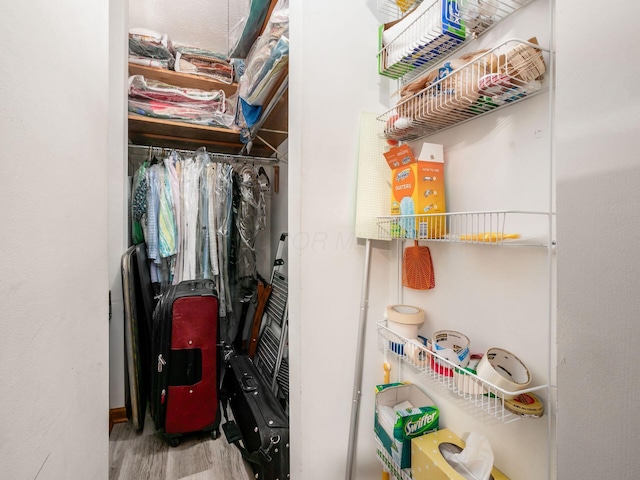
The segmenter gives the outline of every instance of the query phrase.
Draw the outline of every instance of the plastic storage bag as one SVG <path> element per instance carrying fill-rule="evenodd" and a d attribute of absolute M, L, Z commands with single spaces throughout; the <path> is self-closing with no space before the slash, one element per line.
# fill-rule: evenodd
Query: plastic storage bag
<path fill-rule="evenodd" d="M 265 21 L 270 1 L 268 0 L 245 0 L 243 14 L 238 23 L 229 30 L 229 39 L 231 46 L 229 54 L 230 58 L 246 58 L 251 47 L 255 42 Z"/>
<path fill-rule="evenodd" d="M 163 34 L 149 29 L 141 28 L 133 28 L 129 30 L 129 62 L 159 68 L 169 69 L 173 67 L 174 63 L 173 47 L 167 34 Z"/>
<path fill-rule="evenodd" d="M 233 66 L 225 55 L 215 52 L 198 48 L 186 46 L 176 46 L 175 71 L 203 76 L 214 79 L 223 83 L 231 84 L 234 76 L 233 71 Z"/>
<path fill-rule="evenodd" d="M 266 28 L 262 35 L 255 43 L 245 62 L 245 71 L 240 80 L 238 91 L 239 97 L 250 105 L 264 105 L 278 81 L 286 73 L 288 65 L 289 47 L 289 0 L 279 0 L 273 11 Z"/>
<path fill-rule="evenodd" d="M 204 90 L 178 87 L 154 80 L 148 79 L 141 75 L 134 75 L 129 78 L 129 92 L 128 107 L 130 112 L 153 117 L 177 120 L 204 125 L 216 125 L 229 126 L 233 123 L 235 115 L 234 104 L 235 100 L 227 101 L 223 90 Z M 232 107 L 230 112 L 227 112 L 228 107 Z"/>

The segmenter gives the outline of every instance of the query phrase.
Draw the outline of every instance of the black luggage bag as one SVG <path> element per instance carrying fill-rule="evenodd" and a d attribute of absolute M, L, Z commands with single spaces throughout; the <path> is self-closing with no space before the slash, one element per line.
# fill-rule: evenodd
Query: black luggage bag
<path fill-rule="evenodd" d="M 286 480 L 289 476 L 289 453 L 289 424 L 288 419 L 276 396 L 248 356 L 231 354 L 228 359 L 222 387 L 223 409 L 226 416 L 226 404 L 228 400 L 235 421 L 228 421 L 222 426 L 229 443 L 234 443 L 240 450 L 244 458 L 250 462 L 258 480 Z"/>
<path fill-rule="evenodd" d="M 151 411 L 156 429 L 162 431 L 171 446 L 178 446 L 179 437 L 186 433 L 203 431 L 210 432 L 213 439 L 219 435 L 220 413 L 218 392 L 218 298 L 213 280 L 192 280 L 171 286 L 163 296 L 155 309 L 152 342 L 155 364 L 152 373 Z"/>

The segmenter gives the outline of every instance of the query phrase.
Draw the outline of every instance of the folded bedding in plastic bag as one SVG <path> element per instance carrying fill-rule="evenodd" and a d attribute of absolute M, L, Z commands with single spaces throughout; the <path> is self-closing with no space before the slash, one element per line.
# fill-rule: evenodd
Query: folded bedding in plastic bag
<path fill-rule="evenodd" d="M 224 112 L 225 104 L 224 105 L 225 93 L 221 90 L 203 90 L 192 88 L 187 88 L 175 86 L 151 79 L 147 79 L 141 75 L 134 75 L 129 78 L 129 96 L 132 97 L 154 100 L 177 104 L 209 109 L 213 111 L 219 111 Z"/>
<path fill-rule="evenodd" d="M 175 58 L 173 52 L 173 46 L 167 34 L 163 34 L 146 28 L 133 28 L 129 30 L 129 62 L 141 65 L 167 69 L 173 68 Z"/>
<path fill-rule="evenodd" d="M 232 65 L 227 57 L 219 53 L 199 48 L 186 46 L 175 46 L 175 71 L 208 77 L 227 84 L 231 84 L 234 77 L 233 69 Z"/>
<path fill-rule="evenodd" d="M 223 90 L 212 90 L 208 91 L 199 89 L 178 87 L 154 80 L 145 78 L 141 75 L 134 75 L 129 78 L 129 111 L 138 114 L 160 118 L 171 119 L 204 125 L 213 125 L 230 126 L 233 122 L 235 114 L 234 108 L 235 100 L 227 100 Z"/>

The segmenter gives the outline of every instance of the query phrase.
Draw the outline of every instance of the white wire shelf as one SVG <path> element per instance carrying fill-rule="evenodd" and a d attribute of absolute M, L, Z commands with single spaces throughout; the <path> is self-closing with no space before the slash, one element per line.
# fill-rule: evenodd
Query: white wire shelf
<path fill-rule="evenodd" d="M 399 141 L 408 141 L 427 136 L 534 96 L 546 90 L 543 80 L 548 62 L 548 51 L 529 41 L 511 39 L 492 49 L 482 53 L 469 54 L 458 59 L 452 59 L 403 86 L 400 90 L 400 99 L 394 108 L 377 118 L 385 124 L 383 135 L 388 139 Z"/>
<path fill-rule="evenodd" d="M 466 40 L 476 38 L 513 13 L 533 0 L 427 0 L 423 1 L 403 0 L 378 0 L 378 9 L 392 18 L 403 20 L 385 25 L 381 34 L 382 38 L 378 54 L 379 72 L 383 75 L 397 79 L 406 75 L 410 78 L 415 76 L 416 71 L 421 71 L 452 54 L 463 46 Z"/>
<path fill-rule="evenodd" d="M 386 354 L 392 355 L 407 364 L 412 366 L 432 380 L 442 385 L 468 402 L 487 414 L 496 418 L 504 423 L 509 423 L 522 419 L 522 415 L 510 412 L 504 405 L 503 399 L 528 393 L 546 391 L 547 385 L 532 387 L 513 392 L 506 391 L 468 371 L 462 376 L 449 373 L 459 371 L 459 367 L 448 360 L 422 346 L 411 344 L 412 354 L 407 354 L 409 340 L 388 328 L 386 320 L 377 323 L 379 347 Z"/>
<path fill-rule="evenodd" d="M 389 473 L 391 477 L 397 480 L 412 480 L 412 477 L 406 472 L 411 470 L 409 469 L 402 470 L 389 454 L 379 440 L 376 437 L 376 454 L 385 471 Z"/>
<path fill-rule="evenodd" d="M 483 212 L 462 212 L 434 214 L 402 215 L 377 216 L 378 238 L 382 240 L 403 239 L 411 239 L 438 242 L 487 245 L 548 247 L 550 242 L 548 233 L 549 229 L 549 212 L 501 211 L 485 211 Z M 528 233 L 519 232 L 518 227 L 526 227 Z M 551 245 L 555 245 L 555 241 L 551 239 Z"/>

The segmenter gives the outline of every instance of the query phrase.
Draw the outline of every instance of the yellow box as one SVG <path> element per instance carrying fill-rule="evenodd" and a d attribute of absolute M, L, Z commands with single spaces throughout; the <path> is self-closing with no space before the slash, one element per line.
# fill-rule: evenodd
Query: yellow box
<path fill-rule="evenodd" d="M 411 439 L 412 476 L 414 480 L 464 480 L 464 477 L 455 471 L 449 464 L 440 452 L 440 445 L 444 443 L 450 443 L 464 449 L 466 443 L 447 428 L 418 437 Z M 506 476 L 494 467 L 492 470 L 490 480 L 510 480 Z"/>
<path fill-rule="evenodd" d="M 424 143 L 417 158 L 407 154 L 407 144 L 392 148 L 385 155 L 390 166 L 401 165 L 392 170 L 392 181 L 391 215 L 413 215 L 446 213 L 443 147 L 438 144 Z M 443 214 L 431 217 L 405 218 L 393 223 L 392 238 L 420 238 L 424 239 L 439 238 L 446 234 L 446 218 Z"/>

